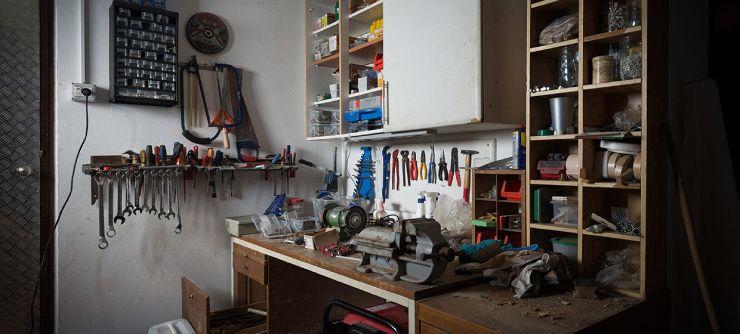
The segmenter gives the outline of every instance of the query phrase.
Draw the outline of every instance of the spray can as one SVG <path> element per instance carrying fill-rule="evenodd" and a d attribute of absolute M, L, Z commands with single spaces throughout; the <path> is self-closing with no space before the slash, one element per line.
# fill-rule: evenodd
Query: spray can
<path fill-rule="evenodd" d="M 415 217 L 418 218 L 424 218 L 425 210 L 425 199 L 424 192 L 420 192 L 418 197 L 417 198 L 417 208 Z"/>
<path fill-rule="evenodd" d="M 380 219 L 386 216 L 387 215 L 384 209 L 384 204 L 382 200 L 383 199 L 377 198 L 375 200 L 376 209 L 375 214 L 375 220 Z"/>
<path fill-rule="evenodd" d="M 523 125 L 521 125 L 513 131 L 512 136 L 512 169 L 516 169 L 518 170 L 525 169 L 526 153 L 525 143 L 526 139 L 525 129 Z"/>
<path fill-rule="evenodd" d="M 425 218 L 434 218 L 434 217 L 433 213 L 436 208 L 436 204 L 438 199 L 439 193 L 437 192 L 424 192 L 425 199 L 426 203 L 425 208 L 426 209 L 425 214 Z"/>

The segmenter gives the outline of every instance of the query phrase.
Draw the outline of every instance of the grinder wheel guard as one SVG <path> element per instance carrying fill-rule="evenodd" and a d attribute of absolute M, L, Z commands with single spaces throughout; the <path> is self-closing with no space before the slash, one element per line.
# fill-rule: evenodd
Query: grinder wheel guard
<path fill-rule="evenodd" d="M 352 235 L 359 233 L 365 228 L 367 221 L 367 217 L 365 211 L 361 208 L 357 206 L 353 206 L 348 208 L 335 203 L 329 203 L 324 209 L 322 220 L 328 225 L 340 228 L 340 231 Z"/>

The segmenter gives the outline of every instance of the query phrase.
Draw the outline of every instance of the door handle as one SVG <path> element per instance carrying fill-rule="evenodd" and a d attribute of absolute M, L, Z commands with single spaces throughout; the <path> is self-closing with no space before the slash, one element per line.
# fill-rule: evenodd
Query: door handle
<path fill-rule="evenodd" d="M 21 166 L 16 168 L 16 171 L 19 175 L 24 176 L 29 176 L 33 174 L 34 172 L 33 168 L 30 166 Z"/>
<path fill-rule="evenodd" d="M 389 106 L 388 99 L 389 101 L 388 95 L 389 85 L 388 81 L 384 81 L 383 84 L 382 92 L 383 106 L 383 112 L 385 120 L 385 124 L 389 126 Z"/>

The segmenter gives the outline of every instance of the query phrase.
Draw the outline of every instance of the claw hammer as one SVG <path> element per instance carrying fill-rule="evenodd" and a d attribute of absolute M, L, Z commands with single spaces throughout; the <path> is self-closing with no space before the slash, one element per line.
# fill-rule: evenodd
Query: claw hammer
<path fill-rule="evenodd" d="M 472 172 L 471 166 L 472 164 L 472 156 L 479 153 L 478 151 L 470 150 L 461 150 L 460 152 L 465 155 L 465 171 L 464 178 L 463 193 L 463 197 L 465 202 L 469 203 L 470 189 L 470 184 Z"/>

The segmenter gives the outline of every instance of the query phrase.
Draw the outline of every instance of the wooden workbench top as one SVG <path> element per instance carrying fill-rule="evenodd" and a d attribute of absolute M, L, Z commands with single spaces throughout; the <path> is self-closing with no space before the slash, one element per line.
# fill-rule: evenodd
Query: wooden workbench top
<path fill-rule="evenodd" d="M 447 265 L 446 270 L 441 278 L 429 284 L 418 284 L 401 281 L 394 281 L 384 278 L 379 274 L 358 272 L 355 268 L 359 263 L 359 254 L 354 255 L 358 260 L 335 258 L 324 255 L 319 251 L 308 250 L 302 246 L 285 243 L 280 239 L 266 239 L 259 234 L 242 236 L 239 239 L 285 256 L 350 278 L 405 297 L 413 300 L 417 300 L 468 287 L 484 282 L 485 280 L 480 274 L 472 275 L 455 275 L 454 270 L 458 265 L 457 260 Z"/>
<path fill-rule="evenodd" d="M 484 283 L 468 288 L 440 295 L 418 302 L 420 318 L 433 319 L 437 322 L 451 321 L 459 323 L 463 321 L 478 325 L 492 332 L 505 333 L 568 333 L 594 329 L 596 325 L 605 321 L 614 321 L 613 316 L 635 308 L 642 304 L 645 300 L 626 297 L 617 297 L 592 300 L 574 298 L 569 294 L 565 294 L 519 299 L 513 298 L 514 292 L 512 288 L 497 288 Z M 445 314 L 453 317 L 448 318 Z"/>

